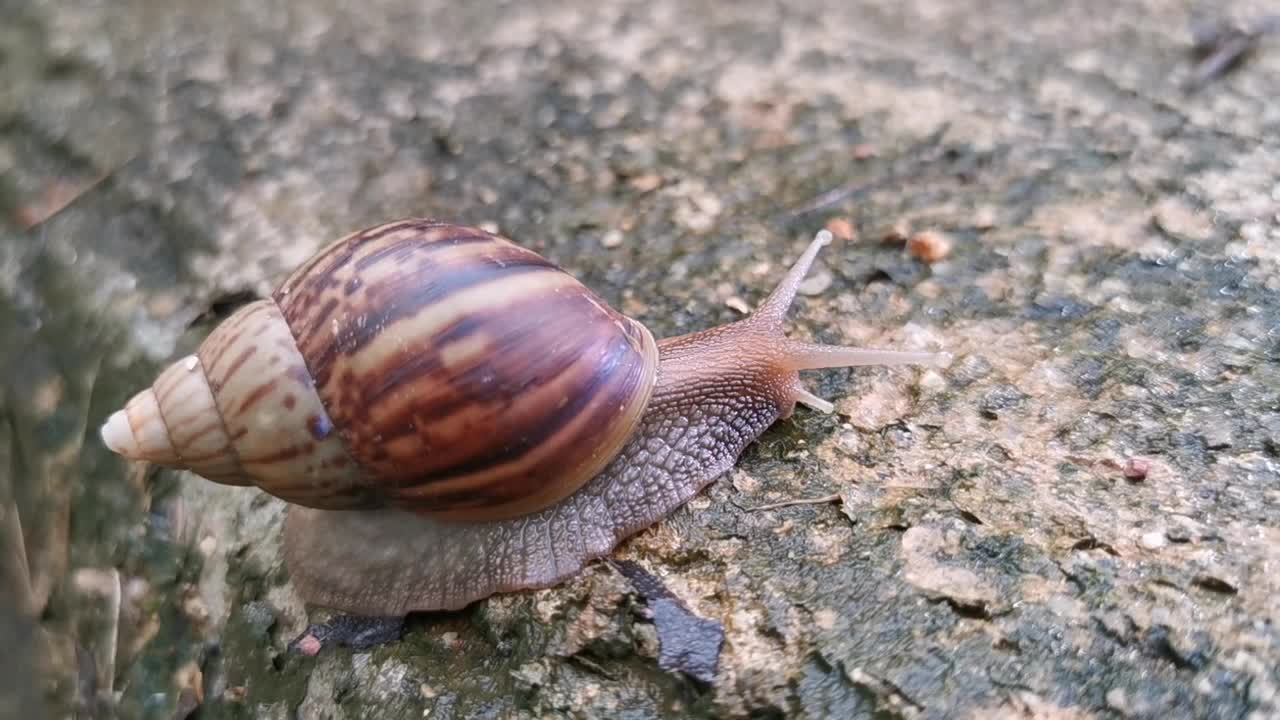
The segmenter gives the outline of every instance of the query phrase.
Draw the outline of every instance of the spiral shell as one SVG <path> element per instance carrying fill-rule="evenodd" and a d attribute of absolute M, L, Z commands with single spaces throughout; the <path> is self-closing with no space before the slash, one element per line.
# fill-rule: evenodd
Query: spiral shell
<path fill-rule="evenodd" d="M 534 252 L 480 229 L 414 219 L 368 228 L 329 245 L 291 275 L 270 298 L 246 305 L 216 328 L 193 355 L 177 361 L 102 426 L 105 444 L 123 455 L 192 471 L 218 483 L 256 486 L 291 503 L 324 509 L 395 507 L 448 519 L 502 519 L 542 509 L 575 491 L 615 457 L 637 425 L 650 398 L 657 369 L 657 343 L 643 326 L 617 312 L 574 278 Z"/>

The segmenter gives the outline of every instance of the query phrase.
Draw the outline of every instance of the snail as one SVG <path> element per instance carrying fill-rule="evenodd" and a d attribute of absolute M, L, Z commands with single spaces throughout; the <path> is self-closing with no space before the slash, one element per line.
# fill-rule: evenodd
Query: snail
<path fill-rule="evenodd" d="M 171 364 L 100 426 L 103 444 L 125 458 L 186 470 L 215 483 L 255 487 L 286 502 L 282 550 L 291 581 L 304 601 L 356 616 L 393 617 L 415 612 L 458 609 L 496 593 L 555 586 L 682 505 L 734 464 L 742 451 L 776 420 L 790 418 L 798 402 L 827 413 L 834 407 L 801 386 L 800 370 L 863 365 L 947 364 L 948 353 L 873 350 L 799 342 L 784 335 L 784 318 L 804 276 L 832 234 L 821 230 L 760 307 L 740 321 L 658 341 L 642 323 L 621 314 L 563 269 L 509 239 L 474 227 L 415 217 L 370 227 L 330 243 L 289 275 L 270 297 L 244 305 L 209 333 L 194 353 Z"/>

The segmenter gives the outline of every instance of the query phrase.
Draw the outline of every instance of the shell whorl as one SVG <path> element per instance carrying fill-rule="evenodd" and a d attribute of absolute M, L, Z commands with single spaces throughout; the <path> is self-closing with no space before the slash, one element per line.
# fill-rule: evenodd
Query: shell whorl
<path fill-rule="evenodd" d="M 390 506 L 446 518 L 485 520 L 507 518 L 541 509 L 576 491 L 617 455 L 643 416 L 657 375 L 657 344 L 644 326 L 618 313 L 571 276 L 537 254 L 484 230 L 414 219 L 369 228 L 332 243 L 295 271 L 270 298 L 246 305 L 216 328 L 193 356 L 178 361 L 103 426 L 103 439 L 121 454 L 190 470 L 220 483 L 253 485 L 291 502 L 322 510 Z"/>
<path fill-rule="evenodd" d="M 232 485 L 252 485 L 252 481 L 241 468 L 217 408 L 198 356 L 190 355 L 166 368 L 153 384 L 130 399 L 123 409 L 113 414 L 103 426 L 102 435 L 108 447 L 127 456 L 159 464 L 189 469 L 215 482 Z"/>
<path fill-rule="evenodd" d="M 216 328 L 193 354 L 170 365 L 149 388 L 140 392 L 103 427 L 103 438 L 114 451 L 161 465 L 189 470 L 214 482 L 233 485 L 254 485 L 284 500 L 321 509 L 377 508 L 378 504 L 369 474 L 352 460 L 333 428 L 277 305 L 268 299 L 245 305 Z M 135 452 L 126 451 L 132 441 Z"/>

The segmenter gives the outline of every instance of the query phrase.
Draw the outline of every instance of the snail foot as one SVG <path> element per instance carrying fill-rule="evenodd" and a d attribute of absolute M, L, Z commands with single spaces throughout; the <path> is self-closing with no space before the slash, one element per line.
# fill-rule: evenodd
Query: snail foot
<path fill-rule="evenodd" d="M 337 615 L 327 623 L 311 625 L 288 645 L 289 651 L 309 656 L 317 655 L 325 644 L 334 644 L 358 650 L 365 650 L 381 645 L 395 642 L 403 637 L 405 629 L 405 616 L 375 617 L 348 615 Z"/>

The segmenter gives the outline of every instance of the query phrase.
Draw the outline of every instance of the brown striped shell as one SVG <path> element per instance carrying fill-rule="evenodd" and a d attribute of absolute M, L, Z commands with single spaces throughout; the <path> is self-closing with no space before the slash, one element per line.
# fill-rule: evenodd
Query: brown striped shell
<path fill-rule="evenodd" d="M 185 469 L 224 484 L 255 485 L 292 503 L 322 509 L 397 507 L 424 514 L 467 519 L 505 519 L 544 508 L 574 492 L 615 457 L 637 425 L 651 396 L 657 368 L 657 343 L 642 325 L 620 314 L 574 278 L 534 252 L 480 229 L 422 220 L 404 220 L 363 230 L 329 245 L 291 275 L 270 298 L 246 305 L 216 328 L 193 355 L 176 362 L 102 427 L 106 445 L 127 456 Z"/>

